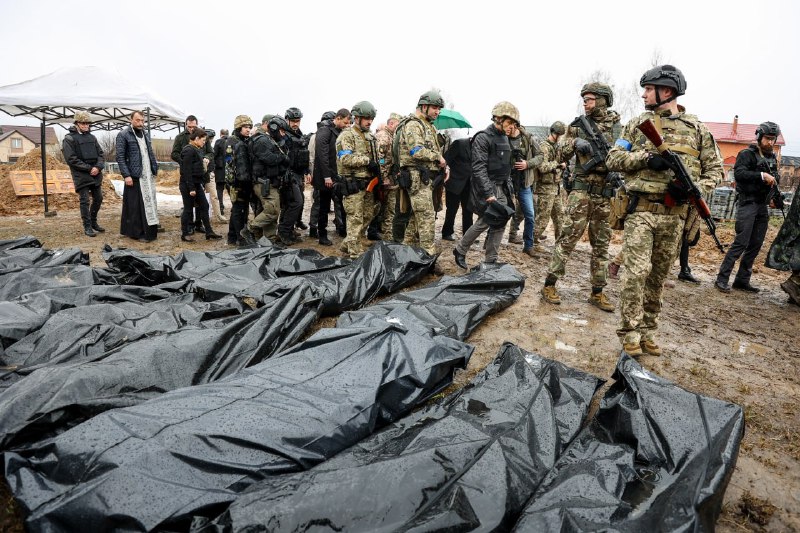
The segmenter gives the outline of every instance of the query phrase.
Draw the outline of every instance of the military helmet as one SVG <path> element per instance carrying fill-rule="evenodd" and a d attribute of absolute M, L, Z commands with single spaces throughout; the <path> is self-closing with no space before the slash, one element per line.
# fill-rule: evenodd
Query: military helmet
<path fill-rule="evenodd" d="M 320 121 L 333 120 L 336 116 L 336 112 L 332 111 L 327 111 L 322 114 Z"/>
<path fill-rule="evenodd" d="M 422 94 L 419 99 L 417 106 L 428 105 L 436 106 L 442 108 L 444 107 L 444 101 L 440 93 L 434 90 L 430 90 Z"/>
<path fill-rule="evenodd" d="M 84 122 L 88 123 L 91 122 L 91 118 L 89 113 L 84 111 L 80 111 L 74 114 L 74 122 L 76 123 L 80 122 Z"/>
<path fill-rule="evenodd" d="M 268 128 L 271 133 L 276 133 L 280 128 L 287 132 L 291 129 L 286 121 L 286 120 L 278 115 L 274 115 L 269 121 L 268 124 Z"/>
<path fill-rule="evenodd" d="M 291 107 L 285 111 L 284 116 L 286 120 L 297 120 L 302 119 L 303 115 L 300 109 L 295 107 Z"/>
<path fill-rule="evenodd" d="M 483 221 L 490 227 L 495 229 L 500 228 L 504 228 L 508 221 L 515 213 L 515 209 L 498 201 L 490 202 L 482 216 Z"/>
<path fill-rule="evenodd" d="M 551 133 L 555 133 L 557 135 L 564 135 L 566 131 L 566 128 L 564 123 L 560 121 L 555 121 L 550 127 L 550 131 Z"/>
<path fill-rule="evenodd" d="M 497 117 L 508 117 L 512 119 L 519 124 L 520 123 L 519 114 L 518 108 L 509 102 L 505 101 L 501 101 L 493 107 L 492 112 L 492 116 Z"/>
<path fill-rule="evenodd" d="M 238 130 L 244 126 L 248 126 L 252 127 L 253 123 L 252 119 L 246 115 L 238 115 L 234 121 L 234 130 Z"/>
<path fill-rule="evenodd" d="M 780 135 L 781 131 L 779 125 L 770 121 L 760 123 L 755 132 L 759 142 L 763 136 L 772 136 L 776 138 Z"/>
<path fill-rule="evenodd" d="M 594 94 L 597 96 L 603 96 L 606 100 L 608 108 L 609 107 L 613 106 L 613 91 L 609 85 L 599 82 L 591 82 L 584 85 L 583 86 L 580 93 L 581 97 L 588 93 Z"/>
<path fill-rule="evenodd" d="M 400 114 L 392 112 L 390 115 L 389 120 L 397 120 L 398 122 L 402 120 L 403 118 Z"/>
<path fill-rule="evenodd" d="M 661 65 L 648 70 L 642 76 L 640 80 L 640 86 L 650 85 L 668 87 L 675 89 L 677 96 L 685 95 L 687 84 L 683 74 L 679 69 L 671 65 Z"/>
<path fill-rule="evenodd" d="M 366 101 L 361 101 L 356 103 L 351 110 L 351 114 L 355 117 L 361 117 L 365 118 L 374 119 L 377 113 L 376 109 L 370 102 Z"/>
<path fill-rule="evenodd" d="M 261 122 L 262 124 L 267 123 L 274 117 L 277 115 L 271 114 L 265 114 L 262 118 Z"/>

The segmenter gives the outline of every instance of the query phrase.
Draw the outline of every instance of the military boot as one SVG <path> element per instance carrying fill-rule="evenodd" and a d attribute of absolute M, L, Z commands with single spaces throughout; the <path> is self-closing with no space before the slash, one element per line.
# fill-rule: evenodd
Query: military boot
<path fill-rule="evenodd" d="M 689 267 L 685 267 L 687 268 L 682 268 L 677 276 L 679 280 L 688 282 L 696 284 L 700 284 L 700 280 L 694 277 Z"/>
<path fill-rule="evenodd" d="M 105 232 L 105 229 L 98 224 L 97 219 L 97 215 L 98 214 L 94 213 L 91 218 L 91 226 L 94 231 L 100 233 Z"/>
<path fill-rule="evenodd" d="M 542 288 L 541 293 L 544 301 L 556 305 L 560 305 L 561 301 L 556 289 L 554 285 L 550 286 L 546 285 Z"/>
<path fill-rule="evenodd" d="M 240 237 L 243 242 L 244 246 L 256 246 L 257 242 L 252 232 L 246 227 L 240 231 Z"/>
<path fill-rule="evenodd" d="M 533 247 L 533 253 L 539 256 L 543 256 L 548 254 L 549 253 L 547 249 L 540 242 Z"/>
<path fill-rule="evenodd" d="M 613 312 L 615 308 L 614 304 L 611 303 L 606 296 L 602 291 L 598 292 L 593 292 L 587 302 L 602 310 L 608 312 Z"/>
<path fill-rule="evenodd" d="M 319 244 L 325 246 L 330 246 L 333 244 L 330 240 L 327 235 L 327 232 L 323 232 L 319 233 Z"/>
<path fill-rule="evenodd" d="M 788 294 L 791 301 L 796 305 L 800 305 L 800 287 L 791 280 L 793 279 L 789 279 L 780 284 L 781 289 Z"/>
<path fill-rule="evenodd" d="M 623 349 L 629 356 L 635 357 L 643 355 L 644 353 L 642 349 L 642 345 L 638 344 L 630 343 L 623 343 Z"/>
<path fill-rule="evenodd" d="M 524 243 L 522 238 L 517 232 L 510 234 L 508 240 L 509 244 L 520 244 Z"/>
<path fill-rule="evenodd" d="M 662 352 L 661 348 L 651 339 L 647 340 L 642 340 L 640 343 L 640 347 L 643 353 L 648 355 L 655 356 L 661 356 Z"/>
<path fill-rule="evenodd" d="M 96 237 L 97 235 L 90 224 L 86 224 L 88 225 L 84 225 L 84 232 L 86 236 L 92 237 Z"/>

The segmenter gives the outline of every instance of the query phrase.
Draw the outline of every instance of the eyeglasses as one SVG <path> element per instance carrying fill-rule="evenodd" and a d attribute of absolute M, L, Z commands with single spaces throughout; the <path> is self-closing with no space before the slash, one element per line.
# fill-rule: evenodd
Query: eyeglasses
<path fill-rule="evenodd" d="M 596 97 L 590 97 L 586 96 L 582 98 L 582 101 L 585 103 L 591 101 L 595 101 L 596 99 Z"/>

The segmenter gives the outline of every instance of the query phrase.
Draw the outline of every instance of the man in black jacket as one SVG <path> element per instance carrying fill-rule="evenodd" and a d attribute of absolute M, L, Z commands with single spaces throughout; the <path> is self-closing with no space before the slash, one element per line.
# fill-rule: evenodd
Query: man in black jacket
<path fill-rule="evenodd" d="M 462 235 L 470 228 L 473 222 L 473 215 L 469 201 L 472 169 L 471 165 L 470 138 L 454 139 L 444 151 L 444 157 L 450 169 L 450 176 L 445 185 L 445 200 L 446 210 L 444 222 L 442 229 L 442 240 L 455 241 L 454 228 L 456 214 L 460 205 L 461 211 Z"/>
<path fill-rule="evenodd" d="M 327 236 L 327 228 L 328 216 L 334 192 L 334 184 L 337 173 L 335 144 L 341 130 L 349 125 L 351 112 L 343 107 L 336 114 L 332 121 L 323 123 L 316 133 L 315 138 L 315 156 L 313 168 L 313 185 L 319 193 L 319 213 L 317 221 L 317 233 L 320 244 L 327 246 L 333 245 Z"/>
<path fill-rule="evenodd" d="M 738 206 L 735 229 L 736 237 L 725 256 L 719 270 L 714 287 L 723 292 L 731 292 L 728 280 L 736 260 L 742 257 L 732 288 L 749 292 L 760 292 L 750 284 L 753 263 L 761 248 L 767 231 L 769 219 L 768 206 L 773 198 L 772 190 L 777 190 L 778 169 L 773 147 L 780 133 L 780 127 L 772 122 L 763 122 L 756 130 L 756 142 L 738 153 L 734 169 L 734 175 L 738 197 Z M 783 202 L 779 192 L 775 201 Z"/>
<path fill-rule="evenodd" d="M 220 138 L 215 141 L 213 148 L 214 167 L 215 185 L 219 202 L 220 212 L 224 216 L 225 207 L 224 209 L 223 193 L 226 187 L 225 178 L 225 146 L 230 132 L 224 128 L 220 130 Z"/>
<path fill-rule="evenodd" d="M 96 138 L 89 132 L 90 126 L 90 115 L 85 112 L 76 112 L 75 117 L 75 126 L 69 127 L 69 132 L 65 137 L 63 143 L 63 155 L 70 168 L 75 188 L 80 197 L 80 211 L 85 235 L 95 237 L 97 233 L 106 231 L 97 222 L 97 217 L 103 200 L 102 189 L 102 170 L 105 163 L 104 154 Z"/>

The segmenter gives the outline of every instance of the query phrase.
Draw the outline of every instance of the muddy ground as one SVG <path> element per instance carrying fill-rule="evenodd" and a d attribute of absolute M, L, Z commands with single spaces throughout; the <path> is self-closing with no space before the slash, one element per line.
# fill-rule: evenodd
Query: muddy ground
<path fill-rule="evenodd" d="M 690 263 L 703 284 L 698 286 L 678 281 L 665 289 L 659 341 L 665 353 L 663 357 L 640 357 L 643 366 L 689 390 L 737 403 L 746 411 L 746 430 L 737 465 L 725 496 L 724 507 L 717 524 L 717 531 L 800 531 L 800 343 L 798 339 L 800 307 L 790 304 L 778 285 L 789 275 L 763 267 L 763 257 L 781 222 L 774 220 L 757 263 L 752 283 L 763 290 L 756 295 L 735 291 L 724 296 L 711 285 L 722 257 L 706 235 L 691 253 Z M 588 278 L 589 245 L 584 238 L 577 248 L 558 287 L 563 302 L 559 307 L 542 302 L 539 294 L 549 259 L 534 259 L 522 254 L 520 245 L 503 244 L 499 260 L 510 263 L 527 277 L 526 288 L 516 304 L 485 321 L 468 340 L 477 347 L 468 369 L 457 376 L 457 384 L 461 386 L 494 358 L 503 341 L 511 341 L 526 349 L 605 378 L 610 378 L 621 348 L 615 334 L 619 313 L 606 313 L 585 303 L 591 289 Z M 159 254 L 174 254 L 186 249 L 203 250 L 225 248 L 224 240 L 181 243 L 176 209 L 162 210 L 161 223 L 166 229 L 154 243 L 135 242 L 118 235 L 120 211 L 118 203 L 102 210 L 98 221 L 109 231 L 94 239 L 82 235 L 77 209 L 60 209 L 53 219 L 37 214 L 0 217 L 0 240 L 33 234 L 48 248 L 79 247 L 90 254 L 92 266 L 105 266 L 100 251 L 105 244 Z M 19 516 L 6 488 L 0 486 L 0 531 L 22 531 Z M 446 274 L 460 275 L 452 256 L 453 243 L 442 240 L 440 264 Z M 320 247 L 314 239 L 306 238 L 301 246 L 338 256 L 339 237 L 332 232 L 333 247 Z M 732 224 L 720 223 L 719 234 L 723 243 L 733 242 Z M 618 300 L 619 282 L 611 280 L 606 291 L 613 302 Z M 471 266 L 479 262 L 482 250 L 476 245 L 466 258 Z M 622 246 L 616 234 L 610 250 L 612 257 Z M 331 326 L 335 319 L 321 320 L 320 326 Z M 224 224 L 215 224 L 218 234 L 227 230 Z M 310 203 L 310 190 L 307 193 L 305 221 Z M 552 233 L 545 242 L 552 247 Z"/>

